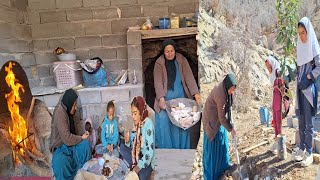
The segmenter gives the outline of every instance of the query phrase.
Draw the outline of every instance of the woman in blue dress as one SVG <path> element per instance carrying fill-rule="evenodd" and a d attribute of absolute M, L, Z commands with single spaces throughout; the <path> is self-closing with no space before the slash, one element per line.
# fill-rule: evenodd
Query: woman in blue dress
<path fill-rule="evenodd" d="M 177 49 L 176 44 L 173 40 L 165 40 L 162 45 L 162 55 L 157 60 L 155 64 L 154 71 L 154 84 L 156 96 L 155 101 L 154 107 L 155 111 L 156 147 L 161 148 L 188 149 L 190 148 L 190 134 L 189 130 L 184 130 L 172 124 L 167 114 L 166 110 L 166 101 L 173 99 L 180 98 L 186 98 L 195 99 L 199 103 L 201 102 L 201 98 L 200 93 L 191 69 L 187 61 L 184 56 L 176 52 Z"/>
<path fill-rule="evenodd" d="M 60 180 L 73 180 L 77 172 L 87 161 L 91 159 L 91 149 L 90 144 L 88 140 L 89 132 L 85 132 L 84 134 L 80 135 L 76 133 L 74 117 L 76 110 L 77 104 L 77 100 L 78 96 L 75 90 L 71 89 L 67 89 L 62 98 L 61 102 L 59 102 L 53 113 L 53 119 L 51 133 L 51 142 L 50 150 L 53 154 L 52 163 L 52 167 L 55 179 Z"/>
<path fill-rule="evenodd" d="M 203 148 L 203 172 L 205 180 L 217 180 L 227 169 L 231 172 L 234 170 L 235 166 L 231 166 L 229 155 L 228 140 L 228 132 L 230 132 L 234 138 L 236 132 L 231 122 L 231 109 L 233 102 L 233 98 L 232 94 L 236 88 L 236 77 L 232 74 L 228 74 L 220 83 L 216 85 L 210 93 L 206 100 L 202 119 L 204 131 Z"/>

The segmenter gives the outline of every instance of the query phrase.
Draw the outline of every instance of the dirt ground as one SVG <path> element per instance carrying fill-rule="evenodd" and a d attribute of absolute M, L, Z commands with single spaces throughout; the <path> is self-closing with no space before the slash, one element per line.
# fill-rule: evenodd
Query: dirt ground
<path fill-rule="evenodd" d="M 272 127 L 268 127 L 260 124 L 259 111 L 259 107 L 269 105 L 272 98 L 264 98 L 260 101 L 252 100 L 246 113 L 240 113 L 234 112 L 235 130 L 236 128 L 238 139 L 238 148 L 240 155 L 240 165 L 247 168 L 249 179 L 284 179 L 288 180 L 305 179 L 316 179 L 317 174 L 320 172 L 320 165 L 314 164 L 306 168 L 302 167 L 299 163 L 294 161 L 288 149 L 288 156 L 285 160 L 281 160 L 275 155 L 268 151 L 273 143 L 274 141 L 274 132 Z M 202 162 L 202 147 L 203 131 L 201 135 L 196 153 L 193 170 L 192 179 L 203 179 Z M 286 127 L 287 123 L 285 118 L 282 123 L 283 127 L 282 130 L 286 137 L 286 143 L 289 150 L 295 147 L 295 129 Z M 215 83 L 201 85 L 202 96 L 204 102 L 213 87 Z M 235 149 L 230 134 L 229 135 L 229 152 L 232 163 L 236 163 Z M 260 143 L 264 141 L 269 141 L 269 143 L 256 148 L 246 153 L 241 152 L 245 149 Z M 228 179 L 232 180 L 232 177 L 223 176 L 222 179 Z M 320 137 L 319 132 L 316 136 Z M 289 118 L 293 112 L 291 111 Z"/>

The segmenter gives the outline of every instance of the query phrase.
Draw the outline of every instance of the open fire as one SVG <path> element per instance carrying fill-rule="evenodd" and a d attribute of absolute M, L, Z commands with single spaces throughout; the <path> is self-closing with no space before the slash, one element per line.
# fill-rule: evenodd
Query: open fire
<path fill-rule="evenodd" d="M 26 139 L 27 135 L 27 123 L 25 119 L 20 115 L 20 111 L 18 103 L 22 102 L 21 101 L 20 92 L 21 90 L 23 94 L 24 92 L 24 87 L 16 80 L 15 75 L 11 67 L 16 65 L 15 64 L 10 62 L 8 66 L 4 68 L 7 73 L 5 80 L 7 84 L 11 90 L 11 92 L 5 95 L 5 96 L 7 100 L 8 110 L 10 111 L 12 122 L 12 126 L 13 127 L 9 126 L 9 132 L 11 144 L 14 150 L 16 150 L 17 151 L 13 151 L 14 155 L 14 159 L 16 163 L 17 161 L 17 155 L 14 153 L 18 152 L 20 155 L 24 156 L 24 148 L 26 148 L 27 147 L 28 139 Z"/>
<path fill-rule="evenodd" d="M 1 150 L 0 156 L 1 162 L 9 165 L 0 170 L 0 175 L 23 175 L 21 176 L 27 175 L 50 176 L 50 164 L 52 156 L 49 149 L 50 127 L 52 117 L 46 105 L 40 100 L 36 99 L 32 96 L 27 77 L 23 69 L 19 63 L 14 61 L 9 61 L 0 69 L 0 95 L 0 120 L 1 130 L 6 135 L 0 137 L 0 142 L 5 139 L 4 151 Z"/>

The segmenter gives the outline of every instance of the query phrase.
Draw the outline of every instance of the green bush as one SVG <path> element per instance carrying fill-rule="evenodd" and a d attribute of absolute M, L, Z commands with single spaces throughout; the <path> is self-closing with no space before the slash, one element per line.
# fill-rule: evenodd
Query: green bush
<path fill-rule="evenodd" d="M 290 78 L 294 78 L 295 76 L 294 70 L 296 69 L 295 66 L 295 59 L 294 61 L 295 53 L 296 42 L 297 32 L 297 27 L 299 15 L 299 0 L 276 0 L 276 9 L 278 13 L 278 18 L 279 30 L 277 38 L 277 42 L 282 45 L 283 45 L 284 52 L 284 56 L 278 58 L 281 64 L 281 72 L 282 76 L 289 75 Z"/>

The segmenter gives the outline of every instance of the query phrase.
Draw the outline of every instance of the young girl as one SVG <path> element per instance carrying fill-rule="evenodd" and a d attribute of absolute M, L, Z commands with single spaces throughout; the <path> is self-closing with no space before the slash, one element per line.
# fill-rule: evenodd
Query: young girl
<path fill-rule="evenodd" d="M 155 137 L 154 126 L 152 120 L 148 116 L 148 112 L 146 104 L 144 100 L 141 96 L 136 96 L 133 100 L 131 104 L 131 110 L 135 128 L 134 132 L 129 132 L 125 133 L 125 142 L 126 148 L 122 147 L 120 150 L 122 157 L 130 164 L 132 171 L 138 174 L 140 180 L 148 180 L 150 177 L 153 170 L 155 166 L 155 157 L 154 153 L 155 145 Z"/>
<path fill-rule="evenodd" d="M 282 102 L 285 94 L 285 83 L 284 79 L 281 78 L 280 73 L 280 64 L 274 57 L 270 56 L 269 56 L 265 62 L 265 64 L 270 74 L 270 82 L 272 86 L 273 84 L 273 94 L 272 109 L 274 125 L 275 139 L 279 135 L 281 135 L 282 124 L 281 123 L 283 118 L 282 115 Z M 277 142 L 275 142 L 272 146 L 270 150 L 275 154 L 277 153 Z"/>
<path fill-rule="evenodd" d="M 317 92 L 315 84 L 315 79 L 319 76 L 320 72 L 320 49 L 317 38 L 312 25 L 310 21 L 306 16 L 299 21 L 298 26 L 298 33 L 299 35 L 297 45 L 297 58 L 296 62 L 298 66 L 297 85 L 297 106 L 296 113 L 299 117 L 299 133 L 301 141 L 299 147 L 295 154 L 295 158 L 298 162 L 302 160 L 301 165 L 304 166 L 308 166 L 313 163 L 313 158 L 312 154 L 313 148 L 312 146 L 314 134 L 312 118 L 316 113 L 317 109 Z"/>
<path fill-rule="evenodd" d="M 85 130 L 89 132 L 89 136 L 88 138 L 91 148 L 93 156 L 95 153 L 94 148 L 95 150 L 96 142 L 96 132 L 93 127 L 92 125 L 92 121 L 91 118 L 87 118 L 85 122 Z"/>
<path fill-rule="evenodd" d="M 102 126 L 101 135 L 101 139 L 103 148 L 99 152 L 97 151 L 98 154 L 108 153 L 113 156 L 118 157 L 119 157 L 119 153 L 117 149 L 118 140 L 119 138 L 118 123 L 114 116 L 115 107 L 113 102 L 111 100 L 107 105 L 107 117 L 106 115 Z"/>

